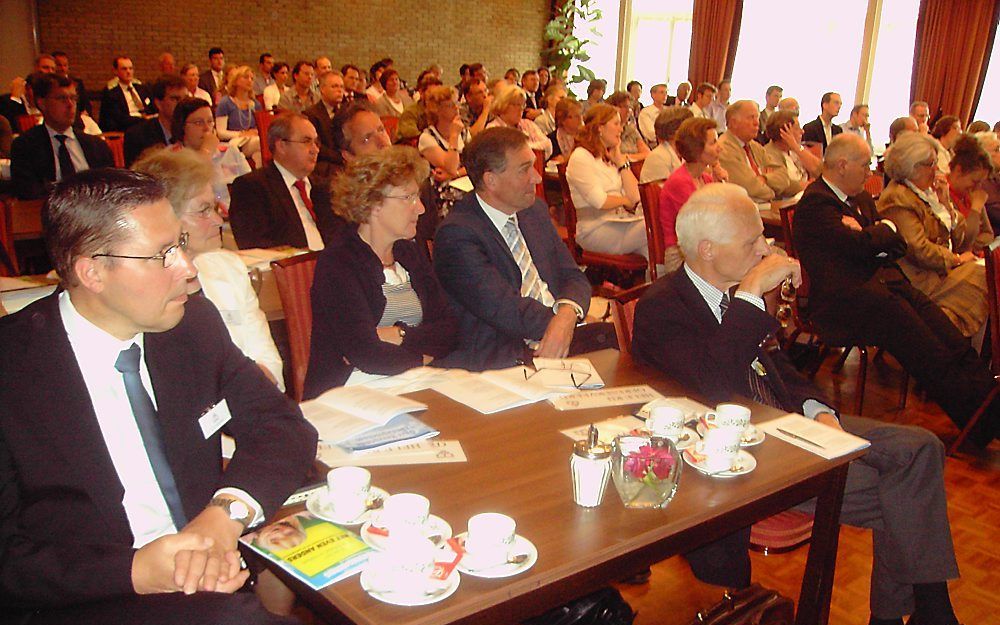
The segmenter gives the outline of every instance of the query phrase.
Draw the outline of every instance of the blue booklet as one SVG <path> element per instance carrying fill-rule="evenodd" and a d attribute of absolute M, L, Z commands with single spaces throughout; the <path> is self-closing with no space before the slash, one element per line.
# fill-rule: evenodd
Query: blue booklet
<path fill-rule="evenodd" d="M 369 451 L 396 444 L 421 440 L 438 436 L 439 432 L 408 413 L 404 413 L 390 419 L 385 425 L 372 428 L 336 444 L 347 452 Z"/>

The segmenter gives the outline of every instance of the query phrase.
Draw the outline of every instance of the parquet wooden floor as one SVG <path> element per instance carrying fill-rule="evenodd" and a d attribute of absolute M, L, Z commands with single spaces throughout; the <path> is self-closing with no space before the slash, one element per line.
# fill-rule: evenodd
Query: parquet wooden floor
<path fill-rule="evenodd" d="M 948 585 L 959 620 L 967 625 L 1000 625 L 1000 457 L 1000 443 L 994 442 L 987 451 L 978 454 L 960 453 L 946 461 L 945 478 L 952 532 L 962 577 Z M 650 583 L 638 586 L 620 585 L 621 592 L 639 613 L 635 625 L 669 625 L 690 623 L 698 609 L 711 605 L 721 597 L 722 591 L 695 580 L 683 558 L 672 558 L 654 566 Z M 924 426 L 949 442 L 959 433 L 945 414 L 911 386 L 906 408 L 897 410 L 901 372 L 890 356 L 869 366 L 864 415 L 869 417 Z M 864 625 L 869 621 L 868 592 L 871 567 L 871 536 L 867 530 L 843 527 L 841 532 L 830 621 L 831 625 Z M 790 553 L 766 556 L 752 553 L 753 579 L 796 600 L 808 549 L 804 547 Z M 817 385 L 848 410 L 853 406 L 858 355 L 852 354 L 843 370 L 835 374 L 830 369 L 837 355 L 831 355 L 816 377 Z"/>

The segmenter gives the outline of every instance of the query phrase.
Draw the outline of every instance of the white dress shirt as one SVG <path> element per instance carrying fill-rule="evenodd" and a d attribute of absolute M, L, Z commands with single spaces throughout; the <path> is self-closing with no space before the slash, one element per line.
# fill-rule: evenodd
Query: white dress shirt
<path fill-rule="evenodd" d="M 650 146 L 655 148 L 657 142 L 657 138 L 655 132 L 655 121 L 658 116 L 666 107 L 658 107 L 654 104 L 644 107 L 639 113 L 637 122 L 639 131 Z"/>
<path fill-rule="evenodd" d="M 129 115 L 133 117 L 142 117 L 143 113 L 143 108 L 137 107 L 135 101 L 132 96 L 133 91 L 141 103 L 142 101 L 142 97 L 134 87 L 134 82 L 127 85 L 119 82 L 118 86 L 120 87 L 123 92 L 126 103 L 129 111 Z"/>
<path fill-rule="evenodd" d="M 294 185 L 298 179 L 275 160 L 274 163 L 281 175 L 294 203 L 305 232 L 308 248 L 312 251 L 320 251 L 324 249 L 324 243 L 316 224 L 312 216 L 306 207 L 298 190 Z M 304 178 L 307 195 L 311 198 L 312 185 L 308 177 Z"/>
<path fill-rule="evenodd" d="M 72 127 L 68 128 L 63 132 L 57 132 L 49 126 L 45 125 L 46 131 L 48 132 L 52 146 L 53 156 L 55 163 L 56 181 L 61 181 L 63 177 L 59 161 L 58 154 L 61 143 L 56 137 L 57 134 L 61 134 L 67 137 L 65 144 L 76 172 L 83 171 L 89 169 L 89 165 L 83 152 L 82 147 L 75 135 Z"/>
<path fill-rule="evenodd" d="M 140 370 L 141 381 L 155 408 L 158 404 L 147 367 L 143 333 L 138 334 L 130 340 L 122 341 L 94 325 L 77 311 L 68 292 L 59 294 L 59 311 L 72 349 L 89 394 L 103 439 L 124 492 L 122 505 L 134 537 L 133 547 L 139 548 L 163 536 L 177 533 L 164 497 L 155 476 L 127 396 L 123 375 L 114 367 L 121 352 L 135 343 L 141 349 Z M 264 513 L 256 500 L 240 489 L 222 488 L 216 494 L 231 494 L 243 500 L 256 513 L 251 524 L 261 522 Z"/>

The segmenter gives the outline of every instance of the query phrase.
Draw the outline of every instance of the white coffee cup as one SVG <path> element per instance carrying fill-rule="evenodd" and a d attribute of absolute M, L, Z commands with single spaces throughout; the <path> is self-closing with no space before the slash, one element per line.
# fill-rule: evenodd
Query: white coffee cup
<path fill-rule="evenodd" d="M 365 512 L 370 491 L 371 477 L 369 470 L 360 467 L 346 466 L 332 469 L 327 476 L 330 504 L 334 513 L 338 517 L 349 520 L 355 519 Z"/>
<path fill-rule="evenodd" d="M 418 594 L 425 592 L 433 583 L 432 575 L 434 571 L 436 549 L 431 541 L 424 537 L 408 534 L 387 538 L 385 551 L 371 553 L 366 568 L 367 576 L 372 587 L 377 591 L 389 591 Z"/>
<path fill-rule="evenodd" d="M 674 441 L 678 440 L 682 433 L 684 428 L 685 415 L 680 409 L 670 406 L 656 406 L 652 408 L 650 416 L 647 420 L 646 424 L 648 429 L 652 435 L 668 438 Z"/>
<path fill-rule="evenodd" d="M 742 434 L 750 422 L 751 414 L 750 409 L 742 405 L 725 403 L 717 405 L 716 410 L 706 413 L 705 419 L 710 428 L 717 427 L 734 427 L 739 428 Z"/>
<path fill-rule="evenodd" d="M 379 525 L 390 532 L 390 536 L 395 532 L 419 532 L 428 519 L 429 513 L 429 500 L 422 495 L 411 493 L 398 493 L 385 499 L 382 510 L 379 516 Z"/>
<path fill-rule="evenodd" d="M 474 561 L 474 565 L 485 567 L 504 563 L 510 556 L 510 551 L 515 539 L 515 521 L 509 516 L 497 513 L 488 512 L 475 515 L 468 521 L 468 532 L 465 543 L 468 558 Z"/>
<path fill-rule="evenodd" d="M 729 470 L 740 451 L 740 445 L 742 430 L 737 427 L 717 427 L 707 430 L 704 439 L 696 444 L 696 452 L 705 456 L 704 469 L 710 472 L 724 471 Z"/>

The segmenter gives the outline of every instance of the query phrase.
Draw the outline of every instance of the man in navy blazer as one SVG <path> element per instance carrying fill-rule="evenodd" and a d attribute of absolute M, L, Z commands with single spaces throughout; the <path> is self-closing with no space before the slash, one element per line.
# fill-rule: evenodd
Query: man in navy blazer
<path fill-rule="evenodd" d="M 589 306 L 591 287 L 556 232 L 544 203 L 535 196 L 535 185 L 541 180 L 534 166 L 534 156 L 523 133 L 513 128 L 486 129 L 465 146 L 462 159 L 475 189 L 456 204 L 435 233 L 433 252 L 435 271 L 454 306 L 460 321 L 459 347 L 446 359 L 448 365 L 477 370 L 508 367 L 529 356 L 564 357 L 568 354 L 577 322 L 582 320 Z"/>
<path fill-rule="evenodd" d="M 826 92 L 821 99 L 821 113 L 817 118 L 803 125 L 802 143 L 820 143 L 824 152 L 832 139 L 844 131 L 839 125 L 833 123 L 833 119 L 838 116 L 842 105 L 842 100 L 840 95 L 834 92 Z"/>
<path fill-rule="evenodd" d="M 116 57 L 113 65 L 117 76 L 105 88 L 102 93 L 100 112 L 100 126 L 104 132 L 119 131 L 123 132 L 133 125 L 140 122 L 147 115 L 156 114 L 148 87 L 134 79 L 134 68 L 131 59 L 124 56 Z"/>
<path fill-rule="evenodd" d="M 46 206 L 47 243 L 64 289 L 0 321 L 0 536 L 0 613 L 33 612 L 28 623 L 286 623 L 266 612 L 251 593 L 235 593 L 249 576 L 241 567 L 236 541 L 245 529 L 271 517 L 306 476 L 315 455 L 317 435 L 298 410 L 232 342 L 217 310 L 204 297 L 188 295 L 188 282 L 197 272 L 184 249 L 186 238 L 158 180 L 126 170 L 108 169 L 83 172 L 58 185 Z M 222 432 L 235 437 L 238 449 L 224 471 L 220 455 Z"/>
<path fill-rule="evenodd" d="M 779 323 L 766 312 L 762 296 L 790 278 L 796 285 L 802 281 L 798 260 L 770 253 L 757 209 L 743 189 L 731 184 L 711 184 L 694 193 L 678 215 L 676 229 L 686 261 L 683 267 L 655 282 L 636 305 L 632 352 L 636 359 L 653 365 L 713 403 L 748 397 L 783 410 L 800 414 L 833 428 L 845 430 L 871 441 L 867 454 L 849 465 L 840 521 L 872 530 L 871 625 L 902 625 L 902 616 L 911 614 L 910 623 L 956 625 L 946 582 L 959 576 L 949 524 L 943 479 L 944 449 L 940 441 L 927 429 L 838 414 L 820 392 L 796 370 L 785 353 L 771 344 Z M 749 560 L 745 549 L 748 532 L 743 531 L 689 553 L 688 558 L 699 577 L 717 584 L 742 586 L 749 582 Z"/>
<path fill-rule="evenodd" d="M 13 142 L 11 150 L 11 165 L 14 190 L 19 198 L 28 200 L 41 198 L 47 195 L 49 186 L 67 176 L 59 154 L 64 144 L 72 170 L 76 172 L 91 168 L 114 167 L 114 161 L 110 149 L 102 139 L 77 131 L 72 126 L 76 116 L 78 94 L 74 83 L 68 78 L 53 74 L 42 74 L 36 81 L 36 102 L 43 114 L 44 123 L 34 127 L 22 134 Z"/>

